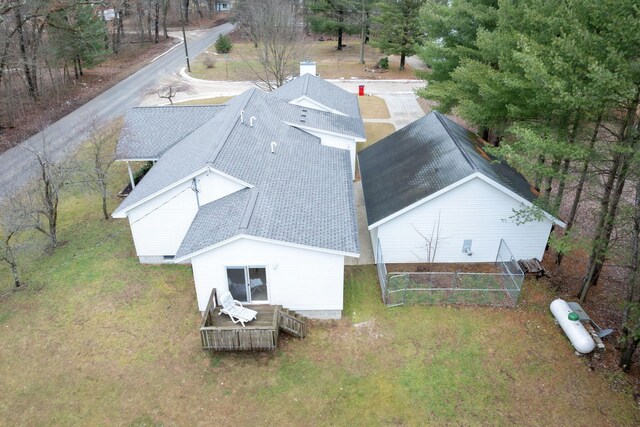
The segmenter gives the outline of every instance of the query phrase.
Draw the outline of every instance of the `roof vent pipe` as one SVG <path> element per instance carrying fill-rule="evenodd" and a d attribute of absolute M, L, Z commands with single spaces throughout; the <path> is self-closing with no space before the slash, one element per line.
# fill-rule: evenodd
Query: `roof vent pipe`
<path fill-rule="evenodd" d="M 241 110 L 240 113 L 240 117 L 241 123 L 244 123 L 244 110 Z"/>
<path fill-rule="evenodd" d="M 250 126 L 253 127 L 254 123 L 254 122 L 256 119 L 256 117 L 255 116 L 251 116 L 250 119 Z"/>
<path fill-rule="evenodd" d="M 277 145 L 278 144 L 274 141 L 272 141 L 270 145 L 272 155 L 273 154 L 275 154 L 275 148 Z"/>

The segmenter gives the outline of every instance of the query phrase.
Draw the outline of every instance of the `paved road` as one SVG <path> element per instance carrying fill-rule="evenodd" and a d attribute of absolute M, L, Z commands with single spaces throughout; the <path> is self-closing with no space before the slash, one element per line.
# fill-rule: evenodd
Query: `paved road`
<path fill-rule="evenodd" d="M 42 147 L 42 141 L 46 140 L 55 160 L 61 158 L 66 151 L 75 150 L 84 139 L 83 124 L 94 114 L 98 120 L 106 122 L 121 116 L 131 107 L 139 105 L 144 96 L 142 92 L 148 87 L 157 83 L 161 78 L 177 72 L 185 63 L 184 47 L 182 44 L 158 58 L 142 69 L 53 124 L 43 131 L 0 155 L 0 187 L 14 191 L 35 173 L 35 163 L 26 147 Z M 214 42 L 220 33 L 228 33 L 233 29 L 232 24 L 225 24 L 206 31 L 195 31 L 187 33 L 187 38 L 190 57 L 194 58 Z"/>

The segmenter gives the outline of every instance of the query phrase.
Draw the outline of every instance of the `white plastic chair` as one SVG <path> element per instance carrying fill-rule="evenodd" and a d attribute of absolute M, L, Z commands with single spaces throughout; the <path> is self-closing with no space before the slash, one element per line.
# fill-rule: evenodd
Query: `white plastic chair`
<path fill-rule="evenodd" d="M 226 314 L 228 315 L 233 323 L 241 323 L 244 328 L 245 322 L 249 322 L 257 318 L 257 311 L 243 307 L 242 303 L 233 299 L 232 295 L 228 292 L 226 292 L 221 295 L 219 301 L 222 307 L 220 309 L 219 315 Z"/>

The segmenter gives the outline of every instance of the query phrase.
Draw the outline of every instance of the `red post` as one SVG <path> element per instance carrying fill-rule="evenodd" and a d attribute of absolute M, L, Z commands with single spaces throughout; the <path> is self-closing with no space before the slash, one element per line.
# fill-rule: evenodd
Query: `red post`
<path fill-rule="evenodd" d="M 359 85 L 359 96 L 364 96 L 365 94 L 365 85 Z"/>

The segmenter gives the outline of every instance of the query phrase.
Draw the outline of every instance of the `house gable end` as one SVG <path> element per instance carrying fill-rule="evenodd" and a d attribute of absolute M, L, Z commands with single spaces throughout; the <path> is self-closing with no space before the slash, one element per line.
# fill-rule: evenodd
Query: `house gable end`
<path fill-rule="evenodd" d="M 121 210 L 116 210 L 112 215 L 113 218 L 126 218 L 132 210 L 139 208 L 155 199 L 165 193 L 193 179 L 201 179 L 205 176 L 209 176 L 209 174 L 214 174 L 226 181 L 223 189 L 216 189 L 216 191 L 208 191 L 210 188 L 202 189 L 194 188 L 194 190 L 202 191 L 206 191 L 206 195 L 204 199 L 200 201 L 201 205 L 209 202 L 243 188 L 252 188 L 252 185 L 222 172 L 211 167 L 207 166 L 194 173 L 189 175 L 178 181 L 160 190 Z M 228 188 L 228 191 L 224 191 Z"/>
<path fill-rule="evenodd" d="M 483 173 L 476 172 L 414 203 L 401 209 L 386 217 L 368 226 L 368 230 L 372 230 L 418 207 L 435 199 L 440 196 L 449 192 L 454 189 L 463 185 L 472 180 L 477 179 L 482 181 L 513 199 L 516 202 L 527 207 L 532 207 L 533 204 L 516 193 L 482 174 Z M 565 223 L 546 212 L 542 211 L 546 219 L 562 227 L 565 227 Z"/>

